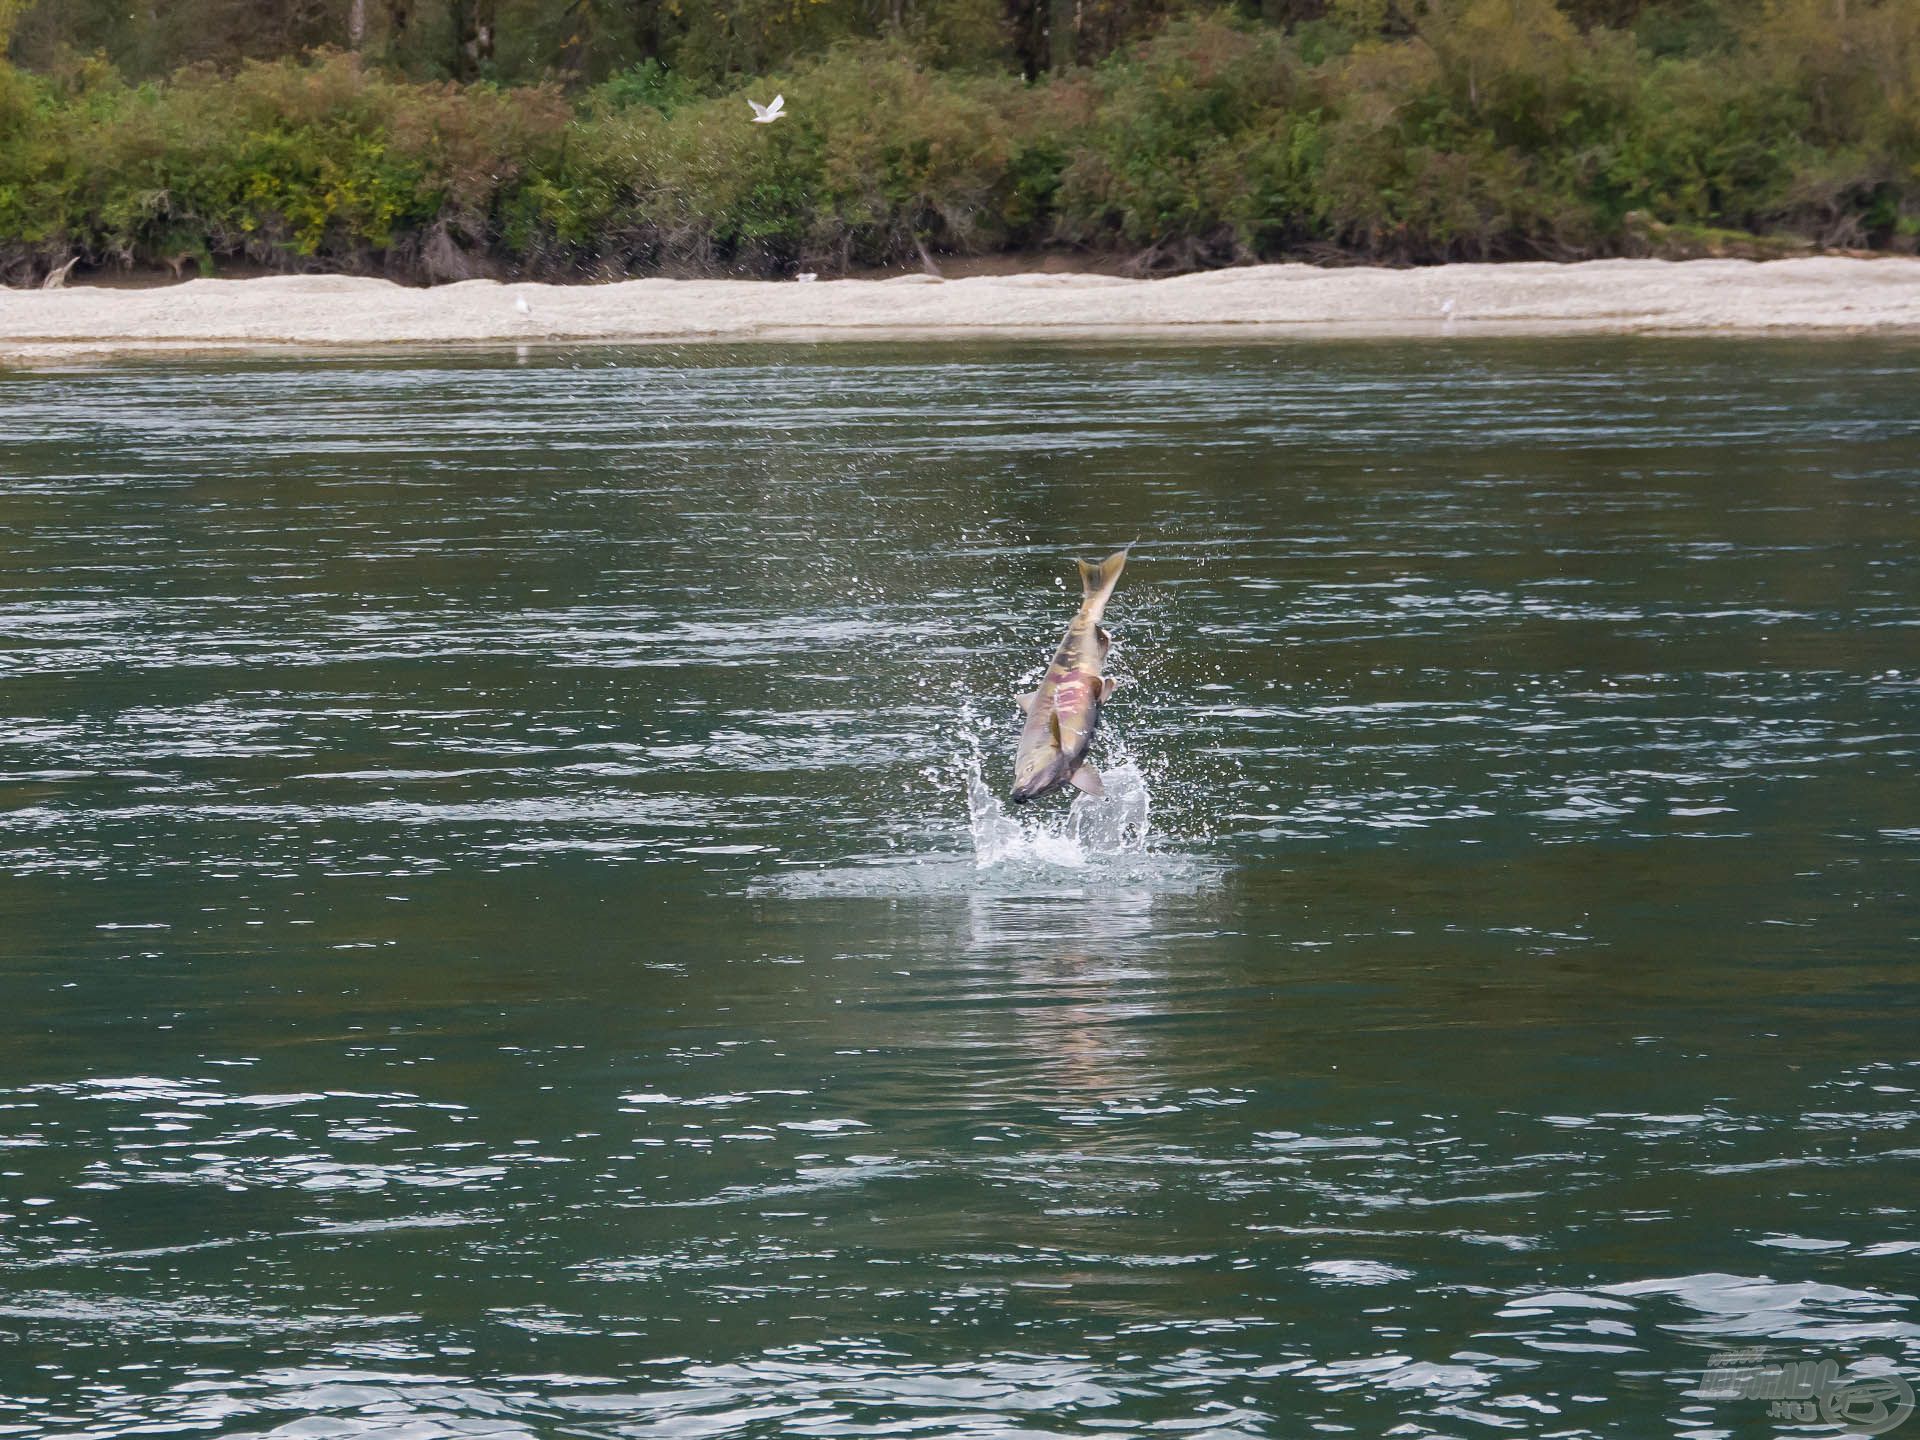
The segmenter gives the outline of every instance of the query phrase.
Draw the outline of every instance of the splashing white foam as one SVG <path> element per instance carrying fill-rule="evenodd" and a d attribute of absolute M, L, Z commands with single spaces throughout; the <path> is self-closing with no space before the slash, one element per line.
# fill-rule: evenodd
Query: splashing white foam
<path fill-rule="evenodd" d="M 1014 815 L 984 780 L 977 754 L 966 762 L 969 825 L 978 868 L 1023 863 L 1081 868 L 1106 858 L 1144 854 L 1150 829 L 1151 794 L 1145 776 L 1130 758 L 1104 772 L 1105 797 L 1078 795 L 1064 812 L 1043 802 L 1022 813 Z"/>
<path fill-rule="evenodd" d="M 1192 892 L 1215 883 L 1221 868 L 1200 856 L 1165 847 L 1165 835 L 1153 828 L 1154 797 L 1148 773 L 1131 757 L 1122 737 L 1109 729 L 1095 743 L 1107 793 L 1102 797 L 1055 796 L 1029 806 L 1012 807 L 985 777 L 995 769 L 983 758 L 986 745 L 998 750 L 1006 727 L 984 721 L 964 698 L 958 705 L 959 747 L 947 760 L 922 767 L 914 794 L 950 794 L 957 779 L 964 787 L 970 856 L 939 843 L 953 836 L 943 816 L 930 830 L 931 850 L 912 845 L 841 866 L 782 875 L 765 881 L 762 888 L 789 895 L 817 896 L 966 894 L 975 897 L 1058 899 L 1064 894 L 1115 897 Z"/>

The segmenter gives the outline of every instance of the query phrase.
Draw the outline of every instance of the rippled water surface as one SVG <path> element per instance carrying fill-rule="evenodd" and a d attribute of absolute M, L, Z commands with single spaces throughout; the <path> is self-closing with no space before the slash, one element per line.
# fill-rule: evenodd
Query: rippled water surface
<path fill-rule="evenodd" d="M 1920 1370 L 1915 883 L 1920 827 L 1920 345 L 1582 341 L 1232 349 L 772 348 L 149 365 L 0 378 L 0 1435 L 514 1436 L 1741 1435 L 1818 1432 L 1700 1388 L 1715 1355 L 1752 1344 L 1883 1378 Z M 1072 609 L 1069 559 L 1140 537 L 1109 615 L 1122 680 L 1096 750 L 1110 798 L 1005 809 L 1014 706 Z"/>

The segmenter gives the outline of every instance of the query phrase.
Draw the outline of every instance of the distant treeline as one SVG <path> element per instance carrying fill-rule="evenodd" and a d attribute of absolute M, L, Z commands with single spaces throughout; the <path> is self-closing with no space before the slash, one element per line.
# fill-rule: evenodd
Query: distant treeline
<path fill-rule="evenodd" d="M 210 272 L 229 262 L 440 280 L 490 273 L 549 277 L 824 270 L 1035 247 L 1071 247 L 1124 258 L 1142 273 L 1283 256 L 1391 261 L 1696 253 L 1784 254 L 1817 247 L 1915 250 L 1920 243 L 1920 0 L 1581 0 L 1289 0 L 1261 11 L 1188 13 L 1172 0 L 655 0 L 203 0 L 163 5 L 112 0 L 0 0 L 0 176 L 0 279 L 27 284 L 68 260 Z M 756 127 L 744 101 L 786 94 L 787 119 Z"/>

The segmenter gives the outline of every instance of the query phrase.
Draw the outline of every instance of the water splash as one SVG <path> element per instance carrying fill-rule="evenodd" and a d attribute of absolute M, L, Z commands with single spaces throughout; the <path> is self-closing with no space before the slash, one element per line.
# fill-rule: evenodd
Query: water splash
<path fill-rule="evenodd" d="M 1147 852 L 1152 798 L 1146 776 L 1130 757 L 1105 772 L 1105 797 L 1077 796 L 1063 814 L 1058 807 L 1038 807 L 1015 815 L 985 781 L 977 753 L 964 760 L 969 826 L 977 868 L 983 869 L 1006 864 L 1039 864 L 1078 869 L 1108 858 L 1139 856 Z"/>
<path fill-rule="evenodd" d="M 774 877 L 760 887 L 778 894 L 816 896 L 935 894 L 1056 899 L 1068 893 L 1106 897 L 1191 892 L 1214 883 L 1219 867 L 1196 856 L 1163 847 L 1152 823 L 1154 799 L 1150 777 L 1114 734 L 1102 736 L 1100 765 L 1105 783 L 1105 797 L 1077 796 L 1067 805 L 1057 798 L 1014 810 L 990 784 L 982 754 L 982 727 L 972 725 L 973 712 L 961 705 L 963 750 L 920 773 L 927 793 L 952 794 L 956 778 L 963 787 L 971 855 L 948 848 L 954 831 L 938 824 L 926 835 L 933 849 L 912 848 L 843 865 Z"/>

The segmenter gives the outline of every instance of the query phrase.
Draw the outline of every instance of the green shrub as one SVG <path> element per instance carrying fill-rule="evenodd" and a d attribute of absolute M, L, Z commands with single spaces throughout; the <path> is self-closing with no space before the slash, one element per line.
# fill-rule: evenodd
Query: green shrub
<path fill-rule="evenodd" d="M 1920 242 L 1920 7 L 1909 0 L 1686 0 L 1667 31 L 1576 26 L 1549 0 L 1342 0 L 1292 32 L 1222 16 L 1187 16 L 1099 64 L 1031 82 L 997 70 L 938 70 L 929 56 L 988 56 L 987 0 L 965 10 L 918 10 L 895 42 L 845 41 L 829 16 L 735 5 L 766 31 L 683 41 L 779 50 L 800 26 L 825 51 L 781 71 L 724 85 L 647 61 L 570 97 L 557 86 L 411 82 L 342 54 L 181 70 L 165 81 L 130 86 L 102 59 L 70 58 L 38 75 L 0 65 L 0 272 L 22 280 L 76 252 L 97 263 L 349 269 L 431 280 L 474 274 L 778 273 L 1056 244 L 1127 255 L 1141 271 L 1330 252 L 1396 261 L 1727 250 L 1739 235 L 1772 237 L 1757 254 L 1810 243 L 1914 249 Z M 779 124 L 749 125 L 746 99 L 788 96 Z"/>
<path fill-rule="evenodd" d="M 1064 169 L 1057 199 L 1060 235 L 1083 245 L 1126 244 L 1177 264 L 1253 256 L 1315 233 L 1325 216 L 1314 182 L 1320 161 L 1321 105 L 1294 48 L 1281 34 L 1203 20 L 1178 23 L 1151 42 L 1102 66 L 1093 82 L 1092 112 Z"/>

